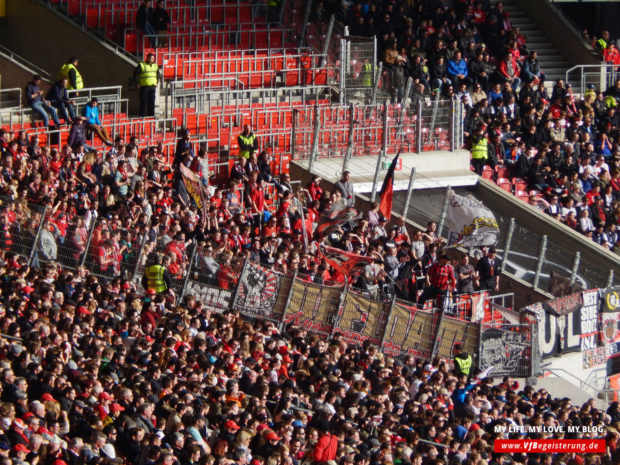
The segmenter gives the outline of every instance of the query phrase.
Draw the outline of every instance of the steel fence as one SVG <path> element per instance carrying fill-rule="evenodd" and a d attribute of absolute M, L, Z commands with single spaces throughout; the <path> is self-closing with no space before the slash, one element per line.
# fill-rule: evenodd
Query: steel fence
<path fill-rule="evenodd" d="M 536 364 L 532 360 L 538 351 L 536 346 L 535 333 L 531 325 L 517 324 L 481 324 L 480 329 L 480 341 L 478 347 L 479 369 L 493 368 L 493 377 L 507 376 L 516 377 L 529 377 L 535 375 L 534 369 Z"/>

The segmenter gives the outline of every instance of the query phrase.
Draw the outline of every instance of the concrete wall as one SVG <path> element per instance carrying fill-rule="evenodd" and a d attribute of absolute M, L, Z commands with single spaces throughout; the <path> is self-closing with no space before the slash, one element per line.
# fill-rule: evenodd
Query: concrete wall
<path fill-rule="evenodd" d="M 55 75 L 62 64 L 72 55 L 78 56 L 79 60 L 78 68 L 83 77 L 86 87 L 123 85 L 123 96 L 130 98 L 130 107 L 138 104 L 136 92 L 128 93 L 128 80 L 137 64 L 127 58 L 119 55 L 92 36 L 86 33 L 79 27 L 60 15 L 42 5 L 37 0 L 7 0 L 7 17 L 0 19 L 0 43 L 33 63 Z"/>
<path fill-rule="evenodd" d="M 560 52 L 562 52 L 571 66 L 583 64 L 596 64 L 601 63 L 592 54 L 592 47 L 584 41 L 578 32 L 574 30 L 570 22 L 559 13 L 548 0 L 516 0 L 516 3 L 524 9 L 538 28 L 543 30 L 547 37 Z"/>
<path fill-rule="evenodd" d="M 4 89 L 15 88 L 19 88 L 23 90 L 28 82 L 32 79 L 32 74 L 28 71 L 19 66 L 13 62 L 1 56 L 0 57 L 0 88 Z"/>

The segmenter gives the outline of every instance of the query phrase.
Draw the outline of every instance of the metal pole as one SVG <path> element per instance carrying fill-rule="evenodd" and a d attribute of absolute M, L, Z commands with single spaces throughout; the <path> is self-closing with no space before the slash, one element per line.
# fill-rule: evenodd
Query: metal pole
<path fill-rule="evenodd" d="M 607 287 L 612 287 L 615 273 L 614 269 L 610 269 L 609 271 L 607 283 Z"/>
<path fill-rule="evenodd" d="M 288 293 L 281 319 L 279 325 L 279 331 L 283 331 L 283 325 L 284 319 L 286 315 L 286 310 L 289 308 L 294 290 L 294 282 L 298 275 L 298 269 L 295 269 L 293 276 L 291 278 L 291 284 Z"/>
<path fill-rule="evenodd" d="M 581 258 L 581 254 L 580 251 L 576 251 L 574 257 L 573 263 L 570 280 L 569 284 L 572 286 L 575 283 L 580 263 Z"/>
<path fill-rule="evenodd" d="M 401 129 L 403 124 L 407 102 L 410 93 L 412 88 L 413 83 L 413 79 L 409 76 L 406 86 L 402 101 L 401 102 L 401 110 L 400 119 Z"/>
<path fill-rule="evenodd" d="M 547 235 L 543 235 L 542 240 L 540 245 L 540 249 L 537 266 L 533 284 L 533 289 L 538 289 L 539 282 L 547 247 L 547 243 L 548 239 Z"/>
<path fill-rule="evenodd" d="M 339 98 L 339 104 L 344 105 L 345 94 L 346 90 L 346 74 L 347 70 L 346 63 L 346 39 L 340 39 L 340 75 Z"/>
<path fill-rule="evenodd" d="M 283 20 L 284 12 L 287 2 L 287 0 L 282 0 L 280 5 L 278 17 L 278 24 L 281 25 Z M 306 23 L 304 21 L 304 27 Z M 313 2 L 308 2 L 311 3 Z"/>
<path fill-rule="evenodd" d="M 502 258 L 501 263 L 501 273 L 505 273 L 506 264 L 508 260 L 508 257 L 513 236 L 515 228 L 515 219 L 511 217 L 510 221 L 506 241 Z"/>
<path fill-rule="evenodd" d="M 319 136 L 320 126 L 320 121 L 318 115 L 318 103 L 315 103 L 314 128 L 313 141 L 308 166 L 308 170 L 311 174 L 314 160 L 316 156 L 318 149 Z"/>
<path fill-rule="evenodd" d="M 402 215 L 406 220 L 409 207 L 411 197 L 415 178 L 416 174 L 416 170 L 415 167 L 412 167 L 408 186 L 407 194 Z"/>
<path fill-rule="evenodd" d="M 380 351 L 381 350 L 385 341 L 386 334 L 388 331 L 389 323 L 391 314 L 392 314 L 395 305 L 396 297 L 396 289 L 394 289 L 394 293 L 391 300 L 390 305 L 390 306 L 385 322 L 383 332 L 379 346 Z"/>
<path fill-rule="evenodd" d="M 344 159 L 343 164 L 343 173 L 348 170 L 349 159 L 351 158 L 353 149 L 353 142 L 354 120 L 354 109 L 353 104 L 350 104 L 349 109 L 349 124 L 348 139 L 347 148 Z"/>
<path fill-rule="evenodd" d="M 371 202 L 375 202 L 377 186 L 381 165 L 383 159 L 386 155 L 387 149 L 387 131 L 388 109 L 388 105 L 385 103 L 383 106 L 383 113 L 384 111 L 383 120 L 382 149 L 379 154 L 373 181 L 371 196 Z"/>
<path fill-rule="evenodd" d="M 292 127 L 291 144 L 291 160 L 295 160 L 296 144 L 297 122 L 299 110 L 294 108 L 293 113 Z"/>
<path fill-rule="evenodd" d="M 382 73 L 383 69 L 383 63 L 381 62 L 380 61 L 375 70 L 374 78 L 373 87 L 371 98 L 371 102 L 373 107 L 376 106 L 377 101 L 377 97 L 378 87 Z"/>
<path fill-rule="evenodd" d="M 229 310 L 233 310 L 238 294 L 238 291 L 245 272 L 247 267 L 249 263 L 249 260 L 245 257 L 243 266 L 240 275 L 239 274 L 239 279 L 233 293 L 230 303 Z"/>
<path fill-rule="evenodd" d="M 455 102 L 453 99 L 450 104 L 450 151 L 454 151 L 456 146 L 455 139 L 455 126 L 456 128 L 455 119 Z"/>
<path fill-rule="evenodd" d="M 422 101 L 418 101 L 417 115 L 416 126 L 416 152 L 421 155 L 422 151 Z"/>
<path fill-rule="evenodd" d="M 344 312 L 344 308 L 346 304 L 345 300 L 348 293 L 349 288 L 349 284 L 347 279 L 344 286 L 343 291 L 340 296 L 337 313 L 334 319 L 332 330 L 329 339 L 332 339 L 335 333 L 337 327 L 341 319 Z"/>
<path fill-rule="evenodd" d="M 335 21 L 335 15 L 331 14 L 330 19 L 326 36 L 325 41 L 323 45 L 322 56 L 323 61 L 326 61 L 326 56 L 328 52 L 330 43 L 331 43 L 331 35 L 332 37 Z M 308 2 L 308 5 L 310 5 L 314 2 Z M 304 26 L 305 28 L 305 23 Z"/>
<path fill-rule="evenodd" d="M 186 275 L 183 281 L 182 287 L 179 295 L 179 299 L 182 299 L 184 297 L 194 264 L 195 256 L 197 252 L 198 247 L 198 243 L 196 243 L 192 251 L 189 262 L 189 267 Z"/>
<path fill-rule="evenodd" d="M 447 212 L 450 194 L 452 193 L 451 186 L 447 186 L 446 193 L 443 204 L 437 231 L 437 236 L 440 237 L 442 236 L 443 229 Z"/>
<path fill-rule="evenodd" d="M 48 209 L 48 205 L 46 205 L 42 214 L 40 223 L 34 238 L 34 241 L 33 246 L 30 252 L 27 263 L 29 267 L 31 266 L 33 258 L 36 250 L 38 246 L 38 242 L 40 234 L 41 231 L 46 220 L 46 214 Z"/>
<path fill-rule="evenodd" d="M 90 230 L 89 234 L 82 259 L 80 261 L 80 267 L 83 267 L 87 258 L 89 252 L 90 246 L 96 223 L 96 219 L 95 218 L 90 226 Z M 141 254 L 142 250 L 140 250 L 138 257 L 142 255 Z"/>

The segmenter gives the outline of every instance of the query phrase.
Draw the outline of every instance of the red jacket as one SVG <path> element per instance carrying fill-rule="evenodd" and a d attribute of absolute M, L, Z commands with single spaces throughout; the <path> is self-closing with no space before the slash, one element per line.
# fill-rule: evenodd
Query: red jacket
<path fill-rule="evenodd" d="M 320 438 L 315 447 L 312 454 L 313 461 L 318 462 L 323 462 L 335 459 L 337 453 L 338 445 L 338 437 L 330 433 L 327 433 Z"/>

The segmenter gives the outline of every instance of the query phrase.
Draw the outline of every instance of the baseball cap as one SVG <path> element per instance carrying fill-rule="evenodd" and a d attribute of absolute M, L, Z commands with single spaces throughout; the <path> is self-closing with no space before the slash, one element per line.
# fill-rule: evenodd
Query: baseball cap
<path fill-rule="evenodd" d="M 224 427 L 227 429 L 239 430 L 240 428 L 236 423 L 235 421 L 229 419 L 225 422 Z"/>
<path fill-rule="evenodd" d="M 433 366 L 430 364 L 426 364 L 423 369 L 424 371 L 431 372 L 433 370 Z"/>
<path fill-rule="evenodd" d="M 266 435 L 266 440 L 271 441 L 271 440 L 278 441 L 280 440 L 280 438 L 275 432 L 271 431 Z"/>
<path fill-rule="evenodd" d="M 111 412 L 121 412 L 125 410 L 125 407 L 117 403 L 113 403 L 110 408 Z"/>
<path fill-rule="evenodd" d="M 14 451 L 17 452 L 21 452 L 30 453 L 30 450 L 23 444 L 16 444 L 13 448 Z"/>

